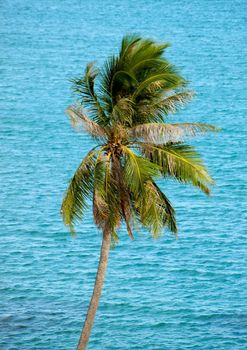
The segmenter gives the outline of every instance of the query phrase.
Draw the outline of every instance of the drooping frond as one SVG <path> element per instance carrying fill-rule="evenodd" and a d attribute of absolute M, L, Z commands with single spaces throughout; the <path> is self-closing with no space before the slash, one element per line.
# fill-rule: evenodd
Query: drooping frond
<path fill-rule="evenodd" d="M 131 193 L 128 188 L 124 180 L 124 176 L 123 169 L 121 165 L 120 159 L 114 155 L 113 154 L 112 163 L 112 173 L 116 183 L 117 183 L 119 195 L 120 205 L 120 210 L 122 218 L 125 221 L 128 233 L 131 239 L 133 239 L 132 226 L 133 218 L 133 214 L 131 202 Z"/>
<path fill-rule="evenodd" d="M 185 138 L 195 136 L 209 131 L 214 132 L 218 131 L 219 129 L 212 125 L 207 124 L 193 123 L 166 124 L 150 123 L 145 124 L 141 124 L 134 127 L 128 130 L 129 136 L 135 139 L 143 141 L 149 143 L 160 144 L 164 144 L 172 142 L 179 142 L 184 141 Z"/>
<path fill-rule="evenodd" d="M 108 154 L 100 154 L 100 157 L 98 157 L 95 167 L 93 176 L 94 178 L 93 207 L 94 220 L 96 224 L 99 228 L 104 229 L 105 225 L 109 225 L 114 235 L 113 239 L 117 239 L 117 235 L 116 230 L 119 227 L 121 218 L 120 197 L 119 191 L 118 180 L 114 175 L 113 169 L 112 154 L 110 151 Z"/>
<path fill-rule="evenodd" d="M 203 164 L 199 154 L 193 147 L 185 144 L 156 145 L 150 144 L 144 144 L 139 143 L 140 148 L 145 156 L 152 162 L 160 166 L 162 172 L 164 176 L 170 176 L 174 178 L 183 183 L 190 183 L 194 186 L 199 188 L 208 195 L 210 191 L 209 186 L 215 183 L 208 173 L 207 170 Z"/>
<path fill-rule="evenodd" d="M 176 221 L 175 215 L 175 211 L 171 204 L 169 200 L 165 195 L 160 189 L 154 181 L 153 183 L 152 183 L 158 193 L 159 196 L 162 200 L 161 205 L 163 210 L 165 211 L 164 224 L 167 225 L 171 232 L 177 234 L 178 231 Z"/>
<path fill-rule="evenodd" d="M 93 63 L 89 63 L 86 67 L 85 73 L 83 78 L 76 78 L 71 80 L 73 84 L 72 87 L 73 91 L 79 94 L 83 106 L 87 108 L 90 118 L 95 121 L 100 125 L 107 125 L 107 117 L 96 94 L 95 89 L 95 79 L 98 74 L 98 70 L 96 70 Z"/>
<path fill-rule="evenodd" d="M 99 228 L 104 228 L 105 223 L 108 221 L 109 213 L 109 207 L 107 201 L 107 194 L 105 185 L 106 169 L 108 160 L 106 155 L 99 154 L 98 157 L 94 170 L 94 183 L 93 204 L 93 208 L 94 220 L 96 224 Z"/>
<path fill-rule="evenodd" d="M 107 139 L 108 133 L 107 135 L 107 130 L 102 126 L 101 126 L 87 117 L 86 113 L 84 112 L 82 108 L 72 105 L 66 109 L 66 112 L 70 118 L 72 126 L 73 127 L 77 130 L 80 131 L 82 127 L 93 137 L 97 139 Z"/>
<path fill-rule="evenodd" d="M 169 201 L 166 197 L 152 180 L 149 180 L 144 183 L 144 188 L 142 192 L 138 197 L 135 202 L 137 212 L 139 217 L 139 221 L 152 232 L 153 236 L 156 237 L 160 234 L 163 228 L 168 227 L 173 233 L 177 234 L 177 229 L 175 216 L 175 212 Z"/>
<path fill-rule="evenodd" d="M 149 160 L 137 155 L 131 150 L 125 146 L 121 146 L 124 154 L 124 164 L 123 166 L 124 180 L 130 191 L 138 195 L 143 191 L 144 187 L 144 183 L 149 179 L 153 177 L 158 177 L 160 173 L 159 170 L 159 166 L 154 163 L 150 162 Z"/>
<path fill-rule="evenodd" d="M 118 179 L 114 176 L 113 167 L 113 156 L 111 152 L 108 154 L 106 158 L 105 181 L 105 192 L 106 200 L 108 205 L 109 211 L 108 221 L 114 235 L 115 239 L 119 238 L 118 237 L 116 231 L 120 224 L 121 220 L 120 197 L 118 182 Z"/>
<path fill-rule="evenodd" d="M 73 232 L 73 228 L 75 221 L 80 220 L 83 216 L 84 211 L 87 207 L 87 199 L 93 191 L 94 174 L 94 170 L 97 158 L 95 156 L 99 151 L 95 151 L 91 150 L 83 160 L 71 180 L 67 190 L 64 197 L 61 208 L 61 212 L 65 225 L 68 225 Z"/>

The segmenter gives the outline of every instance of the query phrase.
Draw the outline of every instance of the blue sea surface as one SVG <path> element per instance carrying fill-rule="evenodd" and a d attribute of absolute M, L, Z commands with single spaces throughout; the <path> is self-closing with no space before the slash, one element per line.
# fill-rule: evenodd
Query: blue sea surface
<path fill-rule="evenodd" d="M 63 194 L 74 171 L 93 142 L 83 134 L 77 134 L 72 130 L 63 110 L 73 102 L 69 78 L 82 74 L 86 63 L 95 59 L 100 66 L 108 56 L 117 52 L 123 34 L 134 33 L 172 43 L 166 55 L 190 82 L 191 89 L 196 90 L 196 99 L 178 114 L 170 117 L 169 121 L 193 121 L 212 123 L 224 129 L 217 135 L 208 135 L 191 141 L 202 153 L 216 184 L 210 198 L 189 187 L 164 181 L 161 186 L 176 208 L 179 231 L 178 241 L 168 231 L 158 240 L 153 239 L 143 231 L 136 232 L 134 242 L 128 238 L 124 226 L 120 231 L 120 242 L 110 253 L 109 264 L 103 292 L 88 348 L 96 350 L 214 350 L 238 350 L 247 348 L 246 219 L 246 87 L 243 82 L 246 75 L 246 1 L 230 0 L 205 1 L 201 0 L 143 0 L 135 1 L 63 0 L 3 0 L 0 5 L 0 17 L 1 50 L 0 54 L 1 90 L 0 99 L 1 161 L 0 174 L 1 186 L 0 206 L 1 228 L 0 251 L 0 350 L 64 350 L 75 349 L 80 334 L 94 282 L 100 250 L 101 234 L 95 227 L 90 212 L 79 227 L 76 238 L 70 236 L 63 225 L 60 215 L 60 206 Z"/>

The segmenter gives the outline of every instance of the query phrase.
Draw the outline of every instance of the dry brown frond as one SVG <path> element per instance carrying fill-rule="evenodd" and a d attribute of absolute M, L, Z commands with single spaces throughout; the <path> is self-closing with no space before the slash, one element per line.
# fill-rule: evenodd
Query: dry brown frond
<path fill-rule="evenodd" d="M 165 144 L 171 142 L 175 143 L 176 142 L 182 142 L 187 137 L 192 137 L 209 131 L 214 132 L 218 131 L 218 128 L 208 124 L 192 123 L 165 124 L 151 123 L 142 124 L 135 127 L 131 128 L 128 132 L 130 136 L 136 138 L 145 142 L 159 144 Z"/>
<path fill-rule="evenodd" d="M 73 128 L 77 131 L 80 131 L 84 129 L 92 136 L 96 138 L 107 138 L 107 134 L 106 130 L 95 122 L 90 119 L 83 110 L 82 108 L 72 105 L 66 109 L 66 112 L 70 118 L 71 124 Z"/>

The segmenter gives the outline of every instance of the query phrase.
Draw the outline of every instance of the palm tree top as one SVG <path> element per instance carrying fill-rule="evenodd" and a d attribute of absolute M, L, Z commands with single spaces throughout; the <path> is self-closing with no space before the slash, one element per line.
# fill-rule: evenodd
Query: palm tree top
<path fill-rule="evenodd" d="M 94 63 L 89 63 L 83 76 L 72 80 L 73 91 L 79 95 L 79 102 L 67 108 L 67 112 L 74 127 L 80 130 L 82 126 L 97 142 L 97 146 L 88 153 L 74 174 L 64 198 L 61 210 L 65 224 L 73 231 L 74 223 L 82 218 L 89 198 L 93 199 L 93 214 L 95 222 L 99 228 L 109 227 L 114 240 L 118 238 L 117 232 L 121 222 L 125 222 L 129 234 L 132 239 L 134 223 L 138 222 L 152 232 L 155 237 L 166 227 L 177 234 L 177 228 L 174 209 L 168 199 L 154 181 L 161 177 L 171 177 L 182 183 L 189 183 L 208 194 L 213 181 L 195 148 L 184 143 L 187 138 L 209 131 L 218 131 L 216 127 L 207 124 L 193 123 L 167 124 L 166 119 L 167 115 L 174 113 L 192 98 L 193 92 L 187 89 L 188 83 L 164 56 L 165 51 L 170 44 L 159 44 L 149 39 L 130 35 L 123 38 L 119 54 L 109 58 L 101 69 L 97 69 Z"/>

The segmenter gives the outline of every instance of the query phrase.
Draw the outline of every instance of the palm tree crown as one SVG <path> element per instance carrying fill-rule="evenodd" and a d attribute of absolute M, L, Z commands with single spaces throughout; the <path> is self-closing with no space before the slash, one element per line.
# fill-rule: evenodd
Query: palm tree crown
<path fill-rule="evenodd" d="M 182 183 L 189 183 L 208 194 L 213 181 L 194 147 L 184 143 L 186 138 L 206 131 L 217 131 L 216 127 L 207 124 L 191 123 L 169 124 L 165 122 L 167 115 L 175 112 L 193 97 L 193 93 L 187 89 L 187 82 L 163 56 L 168 44 L 158 44 L 151 40 L 133 36 L 127 36 L 123 39 L 119 55 L 110 57 L 101 70 L 96 69 L 93 63 L 88 64 L 83 78 L 73 79 L 73 90 L 80 95 L 80 103 L 66 108 L 74 127 L 83 126 L 86 130 L 98 143 L 96 147 L 90 150 L 77 169 L 71 181 L 64 197 L 61 210 L 64 222 L 72 231 L 75 221 L 82 219 L 89 198 L 93 198 L 93 216 L 98 227 L 104 230 L 107 225 L 111 233 L 112 239 L 117 240 L 117 230 L 121 222 L 125 222 L 129 236 L 133 239 L 133 226 L 135 222 L 141 223 L 156 237 L 165 226 L 176 235 L 177 229 L 174 209 L 168 199 L 154 181 L 161 177 L 171 177 Z"/>

